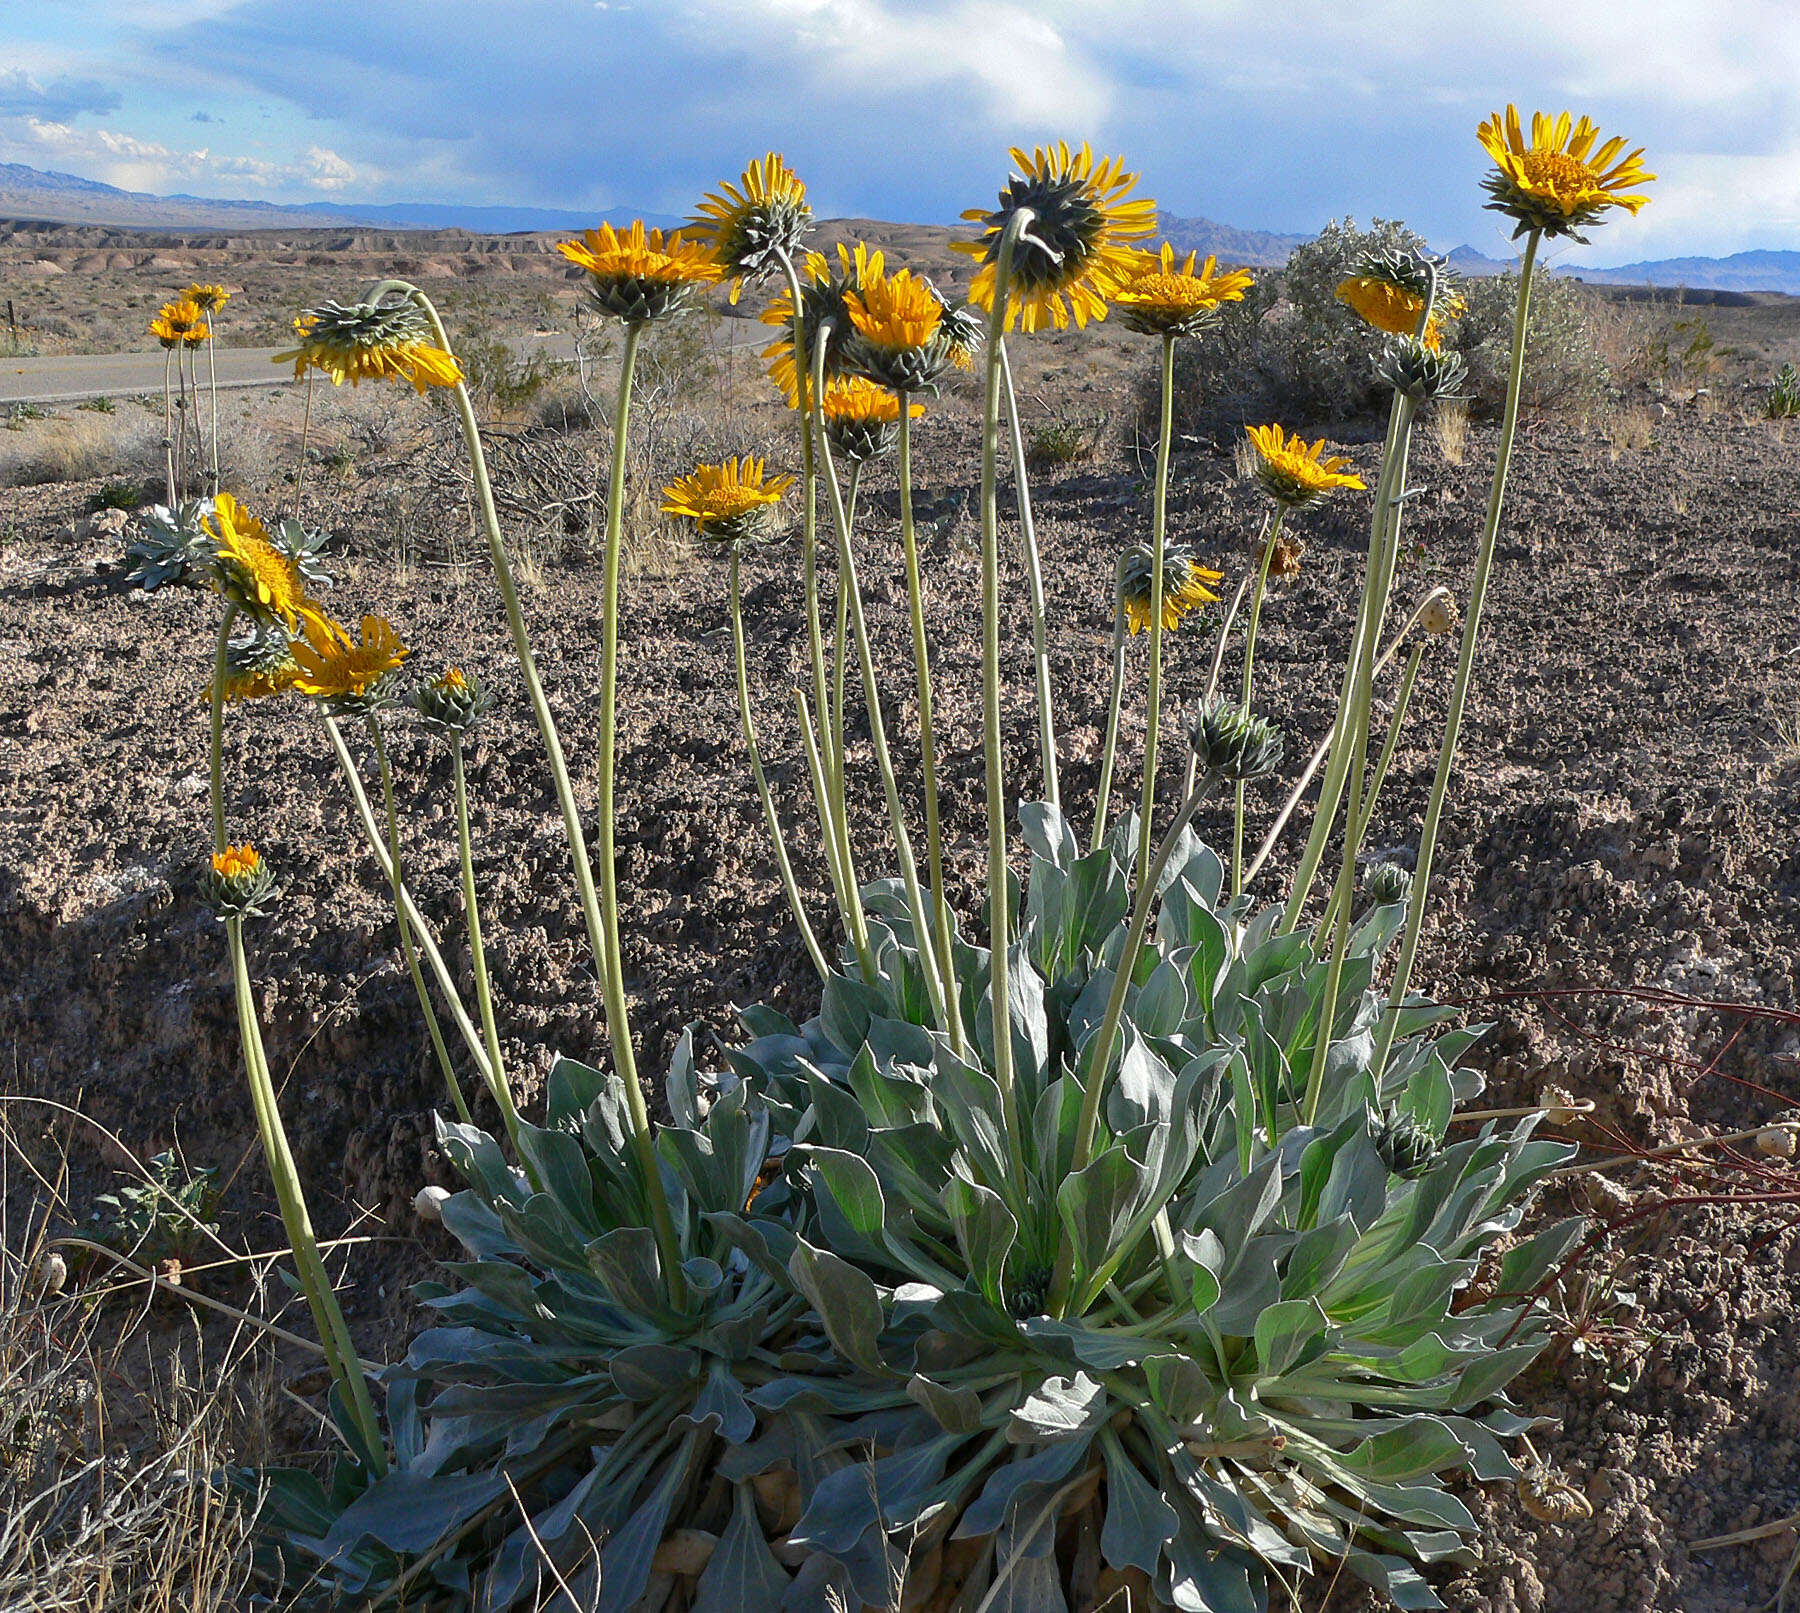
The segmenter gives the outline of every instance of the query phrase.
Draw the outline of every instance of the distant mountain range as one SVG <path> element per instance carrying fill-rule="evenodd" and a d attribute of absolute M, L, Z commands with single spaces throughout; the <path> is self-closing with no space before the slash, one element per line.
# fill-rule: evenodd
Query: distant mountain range
<path fill-rule="evenodd" d="M 463 229 L 477 234 L 576 231 L 595 224 L 602 215 L 594 211 L 439 203 L 311 203 L 294 206 L 251 201 L 131 192 L 74 175 L 0 163 L 0 218 L 174 230 L 325 228 L 349 225 L 405 230 Z M 1644 261 L 1609 267 L 1561 262 L 1558 270 L 1598 284 L 1679 288 L 1735 293 L 1769 292 L 1800 296 L 1800 251 L 1763 249 L 1742 252 L 1723 258 L 1689 257 Z M 1238 228 L 1205 219 L 1163 215 L 1162 232 L 1180 250 L 1216 255 L 1226 264 L 1256 267 L 1278 267 L 1308 236 Z M 1462 274 L 1483 277 L 1512 267 L 1464 244 L 1448 254 L 1451 266 Z M 643 214 L 646 224 L 668 228 L 681 222 L 672 216 Z"/>

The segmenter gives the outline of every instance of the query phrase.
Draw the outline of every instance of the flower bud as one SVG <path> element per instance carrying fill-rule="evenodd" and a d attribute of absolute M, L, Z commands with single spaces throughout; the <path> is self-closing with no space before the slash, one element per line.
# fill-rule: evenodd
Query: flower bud
<path fill-rule="evenodd" d="M 266 910 L 263 904 L 273 890 L 273 872 L 253 846 L 247 842 L 242 845 L 230 846 L 212 856 L 210 867 L 201 875 L 200 888 L 201 899 L 221 921 L 263 916 Z"/>
<path fill-rule="evenodd" d="M 1222 783 L 1248 783 L 1273 772 L 1282 759 L 1284 743 L 1282 734 L 1267 722 L 1229 699 L 1219 698 L 1201 708 L 1189 726 L 1189 739 L 1200 773 Z"/>

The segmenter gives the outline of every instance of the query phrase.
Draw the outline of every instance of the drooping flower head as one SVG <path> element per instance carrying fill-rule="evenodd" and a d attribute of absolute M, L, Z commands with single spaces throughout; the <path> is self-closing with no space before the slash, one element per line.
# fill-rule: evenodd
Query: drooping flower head
<path fill-rule="evenodd" d="M 730 300 L 735 305 L 746 282 L 754 282 L 799 250 L 812 217 L 804 186 L 779 154 L 772 152 L 748 165 L 736 186 L 727 181 L 704 199 L 688 222 L 695 237 L 706 245 L 731 277 Z"/>
<path fill-rule="evenodd" d="M 1599 129 L 1585 116 L 1575 123 L 1567 110 L 1554 118 L 1542 112 L 1533 113 L 1529 143 L 1525 138 L 1516 106 L 1509 104 L 1504 114 L 1494 113 L 1477 129 L 1478 137 L 1498 170 L 1482 182 L 1492 199 L 1486 206 L 1516 220 L 1515 237 L 1535 229 L 1552 238 L 1564 235 L 1583 242 L 1581 231 L 1602 220 L 1609 209 L 1622 208 L 1634 214 L 1650 199 L 1631 190 L 1658 177 L 1642 168 L 1643 148 L 1625 154 L 1626 140 L 1617 136 L 1595 150 Z"/>
<path fill-rule="evenodd" d="M 344 305 L 331 300 L 303 311 L 293 322 L 301 346 L 274 356 L 273 363 L 293 362 L 295 380 L 313 368 L 327 375 L 335 385 L 392 379 L 409 383 L 421 394 L 429 387 L 454 387 L 464 379 L 458 360 L 435 343 L 435 335 L 423 310 L 409 299 L 389 299 L 377 304 Z"/>
<path fill-rule="evenodd" d="M 182 294 L 183 298 L 196 303 L 203 312 L 209 315 L 219 311 L 233 294 L 226 288 L 218 284 L 196 283 L 189 286 Z"/>
<path fill-rule="evenodd" d="M 846 368 L 896 392 L 929 390 L 949 367 L 970 362 L 965 322 L 946 319 L 952 309 L 928 279 L 904 268 L 894 275 L 876 274 L 858 289 L 846 290 L 845 303 L 854 331 L 845 355 Z"/>
<path fill-rule="evenodd" d="M 212 856 L 200 879 L 200 897 L 220 921 L 259 916 L 264 912 L 263 903 L 273 889 L 273 871 L 250 842 L 229 846 Z"/>
<path fill-rule="evenodd" d="M 1112 298 L 1127 326 L 1143 334 L 1162 336 L 1191 336 L 1199 333 L 1216 320 L 1219 310 L 1226 302 L 1241 301 L 1253 278 L 1242 270 L 1220 273 L 1211 254 L 1196 271 L 1197 253 L 1190 251 L 1178 268 L 1173 244 L 1165 242 L 1158 253 L 1135 251 L 1130 255 L 1131 269 Z"/>
<path fill-rule="evenodd" d="M 282 627 L 260 629 L 248 638 L 231 641 L 226 650 L 226 674 L 223 692 L 224 702 L 234 704 L 242 701 L 275 696 L 291 690 L 297 667 L 293 658 L 291 637 Z"/>
<path fill-rule="evenodd" d="M 1443 262 L 1414 249 L 1376 248 L 1361 255 L 1353 265 L 1353 274 L 1336 285 L 1335 296 L 1372 326 L 1393 336 L 1418 337 L 1431 352 L 1439 352 L 1445 323 L 1460 317 L 1466 310 L 1466 300 L 1451 285 Z M 1422 332 L 1419 327 L 1429 299 L 1432 312 Z"/>
<path fill-rule="evenodd" d="M 1015 243 L 1004 328 L 1034 331 L 1048 324 L 1060 329 L 1105 318 L 1108 299 L 1130 275 L 1133 243 L 1155 233 L 1155 202 L 1130 196 L 1139 176 L 1126 171 L 1117 157 L 1095 162 L 1086 143 L 1075 149 L 1061 143 L 1027 153 L 1015 147 L 1011 154 L 1019 171 L 1003 187 L 996 210 L 967 210 L 963 218 L 986 226 L 977 241 L 952 243 L 953 248 L 983 262 L 970 287 L 976 305 L 992 310 L 998 257 L 1008 224 L 1024 209 L 1033 216 Z"/>
<path fill-rule="evenodd" d="M 380 616 L 364 615 L 360 625 L 360 643 L 338 623 L 322 617 L 305 622 L 304 638 L 293 643 L 293 654 L 296 665 L 293 688 L 319 701 L 327 714 L 361 716 L 391 702 L 396 692 L 397 676 L 409 652 L 400 641 L 391 623 Z"/>
<path fill-rule="evenodd" d="M 492 708 L 495 698 L 481 683 L 476 675 L 453 665 L 436 678 L 425 681 L 414 691 L 413 706 L 424 725 L 437 732 L 459 735 L 472 730 Z"/>
<path fill-rule="evenodd" d="M 732 458 L 719 465 L 704 464 L 664 487 L 662 513 L 690 522 L 701 537 L 726 545 L 757 538 L 767 530 L 774 508 L 795 477 L 788 475 L 765 476 L 763 461 L 749 456 Z"/>
<path fill-rule="evenodd" d="M 1357 474 L 1344 470 L 1351 462 L 1342 456 L 1323 457 L 1324 438 L 1308 446 L 1298 434 L 1288 437 L 1277 423 L 1266 426 L 1247 428 L 1247 435 L 1258 457 L 1255 474 L 1261 486 L 1275 502 L 1294 510 L 1305 506 L 1339 489 L 1363 490 L 1366 486 Z"/>
<path fill-rule="evenodd" d="M 639 219 L 622 235 L 609 224 L 584 232 L 583 241 L 559 243 L 558 252 L 587 272 L 589 296 L 600 311 L 632 325 L 671 317 L 687 310 L 706 287 L 718 282 L 724 270 L 710 248 L 702 241 L 685 239 L 679 230 L 666 236 L 660 229 L 647 230 Z"/>
<path fill-rule="evenodd" d="M 1219 783 L 1248 783 L 1272 773 L 1284 755 L 1284 736 L 1266 720 L 1234 700 L 1221 696 L 1199 707 L 1189 724 L 1188 735 L 1199 773 Z"/>
<path fill-rule="evenodd" d="M 836 246 L 837 267 L 824 253 L 808 252 L 801 274 L 800 334 L 810 360 L 820 331 L 825 329 L 825 373 L 827 380 L 844 374 L 845 347 L 855 332 L 847 306 L 847 294 L 883 276 L 884 254 L 858 242 L 853 250 L 843 242 Z M 782 330 L 785 334 L 763 351 L 770 375 L 792 408 L 799 398 L 793 343 L 794 310 L 791 292 L 783 290 L 759 316 L 760 322 Z"/>
<path fill-rule="evenodd" d="M 291 634 L 308 620 L 323 620 L 323 610 L 309 594 L 297 559 L 272 543 L 264 525 L 230 494 L 220 491 L 202 525 L 214 544 L 212 579 L 221 594 L 266 627 L 279 623 Z"/>
<path fill-rule="evenodd" d="M 1202 566 L 1187 545 L 1165 539 L 1160 617 L 1163 629 L 1173 631 L 1187 615 L 1218 598 L 1212 587 L 1222 581 L 1222 573 Z M 1128 551 L 1118 572 L 1119 597 L 1132 636 L 1149 627 L 1153 619 L 1154 552 L 1148 545 L 1137 545 Z"/>
<path fill-rule="evenodd" d="M 161 346 L 166 349 L 181 345 L 197 345 L 207 340 L 210 334 L 203 311 L 198 303 L 184 297 L 164 304 L 149 325 L 149 333 L 156 336 Z"/>
<path fill-rule="evenodd" d="M 860 375 L 832 380 L 827 383 L 821 412 L 827 439 L 836 457 L 859 465 L 890 451 L 897 440 L 900 404 L 899 394 Z M 924 412 L 923 405 L 908 402 L 909 418 L 918 419 Z"/>

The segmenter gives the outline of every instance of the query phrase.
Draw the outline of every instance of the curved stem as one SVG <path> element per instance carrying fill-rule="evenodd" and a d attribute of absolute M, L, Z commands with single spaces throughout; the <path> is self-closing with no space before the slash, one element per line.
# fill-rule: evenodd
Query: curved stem
<path fill-rule="evenodd" d="M 1520 273 L 1507 392 L 1485 525 L 1469 597 L 1448 713 L 1420 839 L 1406 924 L 1386 1012 L 1379 1027 L 1372 1069 L 1378 1080 L 1392 1048 L 1418 948 L 1440 822 L 1456 754 L 1473 668 L 1483 608 L 1492 566 L 1517 425 L 1534 267 L 1542 234 L 1534 229 L 1528 236 Z"/>
<path fill-rule="evenodd" d="M 450 735 L 459 853 L 464 907 L 478 1009 L 489 1066 L 485 1074 L 487 1084 L 518 1154 L 518 1114 L 505 1073 L 498 1035 L 489 974 L 484 948 L 473 861 L 469 805 L 463 750 L 463 736 L 460 732 Z"/>
<path fill-rule="evenodd" d="M 401 896 L 404 884 L 393 776 L 378 716 L 372 710 L 364 718 L 372 740 L 382 789 L 387 828 L 390 882 L 402 953 L 417 994 L 433 1048 L 459 1119 L 466 1125 L 473 1125 L 473 1118 L 462 1093 L 418 959 Z"/>
<path fill-rule="evenodd" d="M 776 858 L 782 885 L 809 956 L 822 981 L 829 979 L 829 969 L 804 908 L 791 867 L 786 845 L 764 770 L 751 710 L 745 637 L 742 618 L 738 547 L 733 543 L 729 566 L 730 612 L 735 661 L 739 709 L 749 762 Z"/>
<path fill-rule="evenodd" d="M 1041 764 L 1045 799 L 1051 806 L 1060 808 L 1059 771 L 1052 701 L 1045 592 L 1030 495 L 1026 452 L 1021 419 L 1007 351 L 1003 342 L 999 348 L 999 364 L 1004 390 L 1022 542 L 1032 615 L 1033 649 Z"/>
<path fill-rule="evenodd" d="M 1125 557 L 1121 556 L 1115 571 L 1114 601 L 1115 605 L 1112 637 L 1111 682 L 1108 719 L 1090 843 L 1090 852 L 1098 850 L 1105 837 L 1121 716 L 1126 646 L 1126 614 L 1122 597 L 1122 588 Z"/>
<path fill-rule="evenodd" d="M 1285 520 L 1286 506 L 1279 506 L 1273 529 L 1264 540 L 1253 591 L 1251 609 L 1246 635 L 1241 706 L 1247 714 L 1252 702 L 1254 653 L 1269 568 Z M 1240 781 L 1234 790 L 1234 811 L 1231 895 L 1235 899 L 1242 891 L 1243 843 L 1247 785 Z"/>
<path fill-rule="evenodd" d="M 851 624 L 856 642 L 873 747 L 884 790 L 900 873 L 907 897 L 930 1010 L 938 1027 L 948 1027 L 942 976 L 937 959 L 931 927 L 887 741 L 871 645 L 866 626 L 846 510 L 829 446 L 821 441 L 820 448 L 838 543 L 839 586 L 849 594 Z M 820 342 L 814 355 L 813 392 L 823 395 L 824 342 Z"/>
<path fill-rule="evenodd" d="M 952 928 L 943 859 L 929 652 L 912 496 L 910 398 L 906 392 L 899 393 L 898 464 L 901 523 L 916 676 L 929 878 L 937 959 L 942 982 L 946 1024 L 953 1050 L 961 1057 L 963 1045 L 958 986 L 952 952 Z"/>
<path fill-rule="evenodd" d="M 1148 875 L 1154 822 L 1157 752 L 1160 733 L 1167 490 L 1172 432 L 1173 380 L 1175 337 L 1165 334 L 1162 346 L 1160 419 L 1153 500 L 1150 605 L 1148 628 L 1149 659 L 1146 694 L 1146 728 L 1143 782 L 1135 876 L 1140 887 Z"/>

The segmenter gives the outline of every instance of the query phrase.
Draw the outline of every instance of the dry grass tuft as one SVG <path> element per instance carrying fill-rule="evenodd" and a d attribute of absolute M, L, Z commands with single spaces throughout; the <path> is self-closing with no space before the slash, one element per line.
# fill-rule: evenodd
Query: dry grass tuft
<path fill-rule="evenodd" d="M 1470 421 L 1469 406 L 1466 400 L 1454 400 L 1441 403 L 1431 415 L 1430 432 L 1445 462 L 1453 466 L 1461 466 L 1465 459 Z"/>
<path fill-rule="evenodd" d="M 124 480 L 160 477 L 164 466 L 160 423 L 85 412 L 76 419 L 55 418 L 31 424 L 0 439 L 0 485 L 23 487 L 113 478 Z"/>
<path fill-rule="evenodd" d="M 1641 452 L 1652 446 L 1655 436 L 1655 422 L 1649 410 L 1641 406 L 1634 405 L 1610 412 L 1602 417 L 1599 428 L 1616 456 L 1625 451 Z"/>

